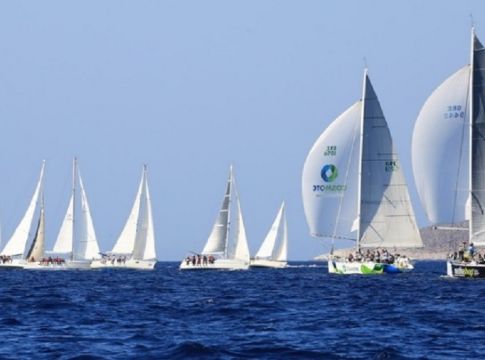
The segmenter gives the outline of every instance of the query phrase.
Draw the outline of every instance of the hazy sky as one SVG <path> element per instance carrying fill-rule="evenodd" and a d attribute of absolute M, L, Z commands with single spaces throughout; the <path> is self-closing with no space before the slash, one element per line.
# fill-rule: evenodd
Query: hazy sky
<path fill-rule="evenodd" d="M 0 215 L 4 242 L 9 237 L 23 214 L 32 195 L 42 159 L 47 159 L 46 180 L 47 249 L 53 246 L 69 198 L 72 156 L 78 157 L 101 249 L 110 250 L 119 234 L 133 202 L 143 163 L 148 164 L 159 260 L 179 260 L 190 250 L 201 251 L 220 207 L 230 163 L 234 165 L 251 253 L 255 254 L 283 199 L 287 204 L 290 259 L 309 259 L 328 250 L 328 246 L 308 235 L 301 199 L 301 171 L 306 155 L 316 138 L 335 117 L 360 98 L 365 58 L 402 161 L 420 227 L 428 224 L 416 194 L 410 160 L 410 143 L 415 119 L 425 99 L 440 82 L 469 61 L 471 13 L 475 22 L 478 36 L 485 41 L 485 2 L 481 0 L 283 1 L 226 1 L 0 1 Z"/>

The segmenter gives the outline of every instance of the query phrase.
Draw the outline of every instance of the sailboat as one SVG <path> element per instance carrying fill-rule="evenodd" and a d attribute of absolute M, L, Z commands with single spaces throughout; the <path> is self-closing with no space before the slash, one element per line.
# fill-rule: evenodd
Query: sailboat
<path fill-rule="evenodd" d="M 202 252 L 199 254 L 194 253 L 182 260 L 179 268 L 182 270 L 247 270 L 249 267 L 250 257 L 245 228 L 242 215 L 239 197 L 236 186 L 232 166 L 231 166 L 222 205 L 211 232 Z"/>
<path fill-rule="evenodd" d="M 60 267 L 66 269 L 89 269 L 92 260 L 100 258 L 98 245 L 91 214 L 83 182 L 78 168 L 77 159 L 74 157 L 72 173 L 73 177 L 71 195 L 68 206 L 55 243 L 48 261 L 44 264 L 46 269 L 53 268 L 57 269 Z M 77 204 L 77 189 L 79 185 L 80 208 L 78 213 Z"/>
<path fill-rule="evenodd" d="M 31 242 L 31 247 L 37 243 L 37 237 L 32 238 L 31 230 L 35 221 L 36 210 L 39 209 L 39 221 L 43 220 L 43 179 L 44 175 L 45 161 L 43 161 L 39 178 L 33 195 L 29 205 L 23 217 L 12 235 L 1 252 L 0 255 L 0 268 L 23 268 L 27 262 L 27 259 L 38 256 L 38 252 L 32 253 L 28 247 Z"/>
<path fill-rule="evenodd" d="M 125 225 L 112 251 L 104 255 L 101 259 L 95 260 L 91 263 L 91 268 L 123 268 L 153 270 L 157 261 L 156 257 L 154 227 L 152 213 L 152 209 L 147 178 L 147 167 L 144 165 L 141 179 L 133 206 Z"/>
<path fill-rule="evenodd" d="M 285 211 L 285 204 L 283 202 L 272 225 L 254 259 L 251 259 L 250 266 L 253 267 L 280 268 L 286 267 L 287 263 L 287 244 L 288 240 L 286 216 Z"/>
<path fill-rule="evenodd" d="M 410 270 L 414 267 L 407 257 L 389 254 L 385 248 L 399 248 L 422 247 L 422 242 L 416 222 L 406 183 L 399 159 L 394 147 L 392 137 L 375 92 L 365 69 L 362 99 L 351 106 L 331 123 L 314 144 L 305 161 L 302 177 L 302 192 L 304 209 L 311 236 L 332 240 L 332 251 L 335 240 L 345 239 L 356 241 L 356 256 L 343 259 L 330 253 L 328 264 L 329 273 L 350 274 L 376 274 L 398 272 L 405 270 Z M 387 254 L 385 260 L 370 253 L 362 253 L 363 248 L 379 249 Z"/>
<path fill-rule="evenodd" d="M 485 262 L 478 257 L 468 253 L 468 246 L 485 246 L 485 139 L 483 135 L 485 130 L 485 49 L 472 28 L 471 37 L 471 62 L 450 76 L 432 93 L 423 106 L 417 118 L 413 134 L 412 147 L 413 170 L 419 196 L 429 220 L 434 224 L 457 224 L 469 219 L 469 241 L 447 261 L 447 275 L 451 277 L 485 277 Z"/>

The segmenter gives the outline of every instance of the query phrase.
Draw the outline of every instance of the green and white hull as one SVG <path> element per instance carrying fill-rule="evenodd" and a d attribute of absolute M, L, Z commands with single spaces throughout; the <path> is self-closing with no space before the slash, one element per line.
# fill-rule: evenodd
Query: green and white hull
<path fill-rule="evenodd" d="M 384 274 L 384 265 L 370 261 L 366 262 L 351 262 L 340 260 L 335 260 L 329 259 L 328 264 L 328 269 L 329 273 L 336 274 L 371 274 L 369 275 Z"/>

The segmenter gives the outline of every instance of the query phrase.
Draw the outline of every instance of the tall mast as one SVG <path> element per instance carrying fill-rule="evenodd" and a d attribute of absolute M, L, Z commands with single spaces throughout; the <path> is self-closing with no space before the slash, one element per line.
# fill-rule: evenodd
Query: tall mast
<path fill-rule="evenodd" d="M 233 168 L 231 164 L 230 168 L 229 181 L 229 194 L 227 214 L 227 221 L 226 232 L 225 241 L 224 258 L 227 258 L 228 254 L 228 250 L 229 238 L 231 222 L 230 220 L 231 218 L 231 206 L 233 187 Z"/>
<path fill-rule="evenodd" d="M 469 162 L 469 197 L 470 201 L 467 202 L 468 209 L 465 210 L 470 214 L 469 219 L 469 233 L 468 242 L 471 243 L 473 234 L 472 228 L 473 214 L 473 181 L 472 177 L 473 173 L 473 161 L 472 157 L 473 151 L 473 84 L 474 62 L 474 41 L 475 33 L 473 25 L 471 30 L 470 65 L 470 69 L 469 92 L 469 154 L 468 158 Z"/>
<path fill-rule="evenodd" d="M 72 177 L 72 199 L 73 203 L 72 216 L 73 217 L 72 222 L 72 243 L 71 260 L 75 259 L 74 258 L 74 254 L 76 245 L 75 237 L 75 211 L 76 207 L 75 200 L 76 199 L 75 195 L 76 189 L 77 159 L 75 156 L 73 160 Z"/>
<path fill-rule="evenodd" d="M 363 85 L 362 96 L 361 118 L 360 125 L 360 136 L 359 155 L 358 183 L 357 206 L 357 217 L 358 221 L 357 234 L 356 244 L 357 250 L 360 250 L 361 225 L 361 199 L 362 177 L 362 166 L 364 134 L 364 117 L 365 111 L 366 83 L 368 72 L 367 66 L 364 71 Z"/>

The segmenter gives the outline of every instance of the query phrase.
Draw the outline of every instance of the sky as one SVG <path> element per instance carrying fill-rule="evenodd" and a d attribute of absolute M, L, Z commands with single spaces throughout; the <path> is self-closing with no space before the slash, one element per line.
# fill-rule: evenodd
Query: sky
<path fill-rule="evenodd" d="M 412 174 L 410 146 L 414 122 L 424 101 L 443 80 L 469 61 L 471 14 L 479 37 L 485 41 L 485 3 L 481 0 L 369 0 L 301 1 L 269 0 L 77 1 L 0 1 L 0 218 L 3 244 L 9 238 L 27 208 L 38 177 L 42 160 L 46 160 L 45 194 L 47 249 L 52 248 L 69 200 L 72 158 L 77 155 L 101 250 L 111 250 L 131 209 L 143 166 L 147 163 L 154 218 L 158 260 L 180 260 L 190 251 L 202 250 L 221 204 L 229 167 L 233 163 L 251 254 L 256 252 L 271 224 L 283 199 L 287 204 L 290 260 L 307 260 L 329 250 L 329 244 L 309 236 L 301 198 L 301 172 L 306 155 L 319 135 L 338 115 L 360 98 L 365 65 L 379 98 L 403 165 L 419 226 L 429 225 L 417 195 Z"/>

